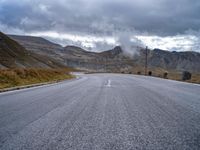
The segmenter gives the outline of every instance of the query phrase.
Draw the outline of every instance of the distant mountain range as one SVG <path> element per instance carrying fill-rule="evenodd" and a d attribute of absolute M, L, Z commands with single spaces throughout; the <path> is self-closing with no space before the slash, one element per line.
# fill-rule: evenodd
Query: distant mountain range
<path fill-rule="evenodd" d="M 26 67 L 59 67 L 66 66 L 73 67 L 79 69 L 92 71 L 105 72 L 118 72 L 134 70 L 134 68 L 143 67 L 145 60 L 145 51 L 143 48 L 137 47 L 137 51 L 134 56 L 128 55 L 118 46 L 110 50 L 98 53 L 94 52 L 90 52 L 78 47 L 74 46 L 69 46 L 63 47 L 57 44 L 51 42 L 43 38 L 39 37 L 23 36 L 9 35 L 9 37 L 2 33 L 0 35 L 0 67 Z M 193 72 L 200 72 L 200 53 L 196 52 L 171 52 L 158 49 L 148 50 L 148 64 L 150 68 L 162 68 L 168 70 L 172 70 L 181 71 L 185 70 Z"/>

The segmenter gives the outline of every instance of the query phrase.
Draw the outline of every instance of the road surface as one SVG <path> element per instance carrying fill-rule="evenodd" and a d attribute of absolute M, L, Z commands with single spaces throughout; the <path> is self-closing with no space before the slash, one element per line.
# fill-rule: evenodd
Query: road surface
<path fill-rule="evenodd" d="M 39 150 L 83 150 L 117 150 L 148 149 L 157 150 L 155 149 L 194 150 L 200 150 L 200 86 L 197 85 L 150 77 L 128 75 L 112 74 L 92 74 L 90 75 L 83 75 L 78 79 L 45 86 L 8 92 L 0 94 L 0 149 L 5 150 L 24 150 L 28 149 Z"/>

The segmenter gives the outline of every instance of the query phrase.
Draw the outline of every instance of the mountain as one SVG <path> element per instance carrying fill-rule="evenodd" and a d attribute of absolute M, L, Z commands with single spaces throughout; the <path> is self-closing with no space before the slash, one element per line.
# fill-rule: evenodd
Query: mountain
<path fill-rule="evenodd" d="M 161 67 L 167 69 L 182 71 L 187 70 L 187 71 L 196 72 L 200 72 L 200 53 L 196 52 L 189 51 L 187 52 L 171 52 L 158 49 L 154 49 L 153 51 L 150 51 L 149 58 L 148 57 L 149 64 L 150 66 L 157 67 Z"/>
<path fill-rule="evenodd" d="M 64 51 L 66 55 L 64 55 L 65 63 L 70 66 L 81 69 L 94 71 L 105 72 L 120 72 L 120 70 L 126 68 L 130 68 L 133 66 L 133 62 L 131 62 L 131 59 L 123 55 L 121 47 L 117 47 L 111 50 L 102 52 L 100 53 L 90 52 L 83 50 L 83 49 L 72 46 L 68 46 L 64 48 Z"/>
<path fill-rule="evenodd" d="M 105 51 L 97 53 L 95 52 L 90 52 L 83 49 L 79 47 L 73 46 L 69 46 L 63 47 L 40 37 L 22 36 L 18 36 L 10 35 L 10 37 L 18 42 L 26 48 L 29 52 L 33 52 L 42 55 L 47 56 L 58 61 L 64 65 L 72 67 L 79 69 L 94 71 L 105 72 L 103 71 L 110 72 L 115 72 L 130 71 L 135 69 L 133 68 L 143 67 L 145 63 L 145 49 L 141 48 L 137 48 L 138 50 L 134 56 L 128 54 L 124 52 L 120 46 L 118 46 L 110 50 Z M 200 53 L 196 52 L 171 52 L 158 49 L 148 50 L 148 66 L 151 68 L 162 68 L 168 70 L 172 70 L 181 71 L 185 70 L 193 72 L 200 72 Z"/>
<path fill-rule="evenodd" d="M 121 61 L 115 60 L 112 58 L 107 58 L 106 59 L 105 54 L 110 52 L 108 51 L 104 53 L 100 53 L 90 52 L 78 47 L 74 46 L 69 46 L 63 47 L 59 45 L 46 40 L 40 37 L 24 36 L 13 35 L 9 35 L 9 37 L 18 42 L 25 47 L 28 51 L 47 56 L 54 59 L 67 66 L 73 67 L 79 69 L 84 70 L 97 71 L 95 70 L 102 71 L 107 71 L 111 70 L 112 71 L 116 71 L 123 67 L 123 64 L 121 64 Z M 128 65 L 125 62 L 124 65 Z M 110 50 L 111 53 L 113 51 L 111 50 Z M 118 48 L 122 49 L 119 47 L 118 47 Z M 115 48 L 114 51 L 116 50 Z M 121 65 L 116 65 L 119 64 Z"/>
<path fill-rule="evenodd" d="M 56 44 L 45 39 L 40 37 L 28 36 L 12 35 L 7 35 L 11 38 L 19 43 L 29 51 L 42 55 L 47 56 L 49 56 L 59 61 L 64 61 L 59 59 L 61 59 L 60 55 L 62 54 L 60 53 L 63 49 L 62 45 Z"/>
<path fill-rule="evenodd" d="M 1 32 L 0 33 L 0 68 L 9 68 L 24 67 L 22 68 L 31 67 L 36 67 L 49 68 L 63 67 L 65 66 L 58 62 L 57 62 L 51 58 L 50 58 L 47 56 L 43 56 L 32 52 L 27 50 L 17 42 Z"/>
<path fill-rule="evenodd" d="M 120 46 L 116 46 L 114 49 L 106 51 L 100 53 L 100 56 L 107 58 L 116 58 L 114 57 L 118 56 L 122 55 L 123 51 L 121 47 Z"/>

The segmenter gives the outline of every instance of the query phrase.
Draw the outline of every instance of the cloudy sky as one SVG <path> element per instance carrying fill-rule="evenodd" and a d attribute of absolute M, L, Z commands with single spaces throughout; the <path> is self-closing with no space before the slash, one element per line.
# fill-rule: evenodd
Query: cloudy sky
<path fill-rule="evenodd" d="M 41 36 L 64 45 L 77 45 L 89 50 L 97 51 L 109 49 L 117 45 L 127 46 L 138 45 L 143 46 L 147 45 L 151 48 L 159 48 L 174 51 L 200 51 L 200 0 L 0 0 L 0 31 L 10 34 Z"/>

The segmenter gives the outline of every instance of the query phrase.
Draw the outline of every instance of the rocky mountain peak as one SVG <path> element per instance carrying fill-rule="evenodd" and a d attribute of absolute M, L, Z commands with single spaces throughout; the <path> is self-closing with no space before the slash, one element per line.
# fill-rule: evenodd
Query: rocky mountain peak
<path fill-rule="evenodd" d="M 114 55 L 119 54 L 123 52 L 122 48 L 120 46 L 116 46 L 112 51 Z"/>

